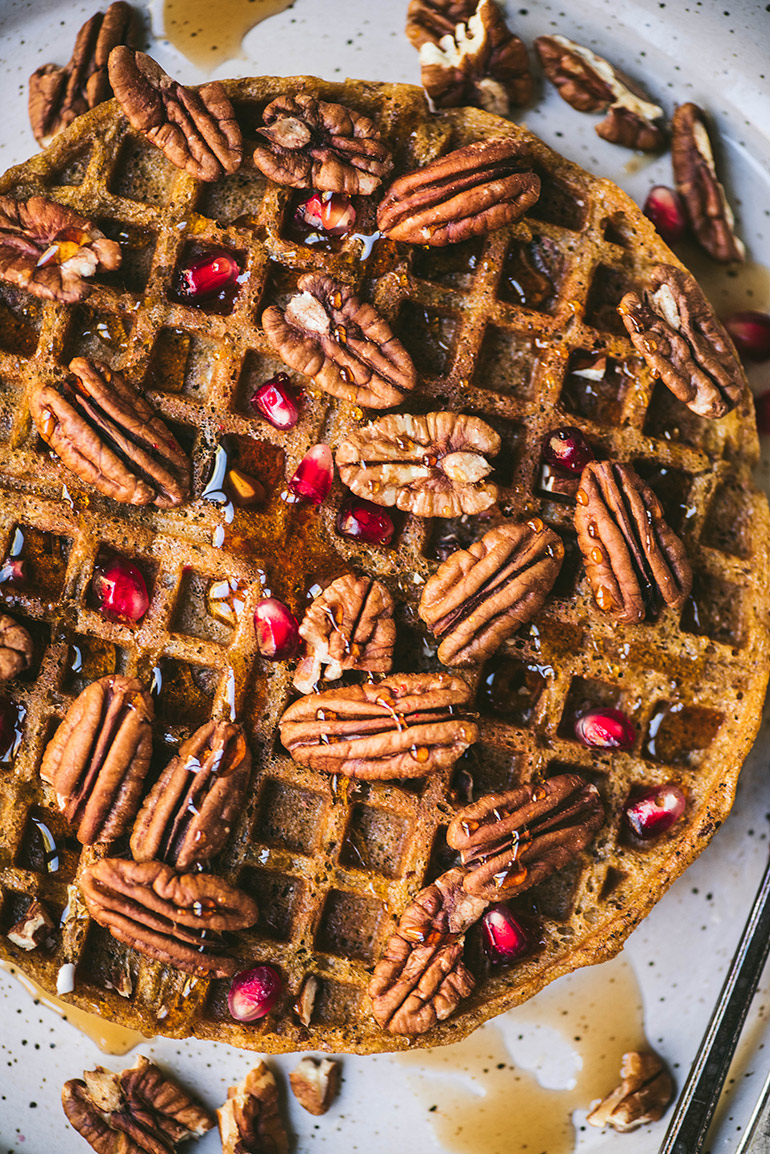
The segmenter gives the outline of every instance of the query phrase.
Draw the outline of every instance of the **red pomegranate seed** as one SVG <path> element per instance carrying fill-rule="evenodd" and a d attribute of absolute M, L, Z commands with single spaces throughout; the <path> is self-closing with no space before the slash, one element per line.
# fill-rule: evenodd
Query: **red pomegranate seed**
<path fill-rule="evenodd" d="M 206 253 L 180 270 L 178 289 L 180 295 L 189 299 L 196 300 L 212 296 L 235 282 L 240 273 L 240 268 L 234 257 L 224 250 L 214 250 Z"/>
<path fill-rule="evenodd" d="M 326 499 L 331 487 L 333 476 L 333 460 L 331 450 L 327 444 L 317 444 L 310 449 L 298 466 L 289 483 L 289 489 L 299 499 L 319 505 Z"/>
<path fill-rule="evenodd" d="M 585 712 L 575 720 L 575 733 L 579 741 L 590 748 L 607 749 L 617 748 L 624 749 L 632 746 L 636 736 L 635 727 L 622 711 L 614 708 L 597 708 Z"/>
<path fill-rule="evenodd" d="M 242 1022 L 250 1022 L 263 1017 L 275 1007 L 283 993 L 283 983 L 279 972 L 271 965 L 259 965 L 249 970 L 240 972 L 233 980 L 228 995 L 228 1006 L 231 1016 L 236 1020 Z"/>
<path fill-rule="evenodd" d="M 296 655 L 300 642 L 298 621 L 285 604 L 276 598 L 268 598 L 259 602 L 254 612 L 254 624 L 259 652 L 265 657 L 271 660 L 284 660 Z"/>
<path fill-rule="evenodd" d="M 681 196 L 677 191 L 666 186 L 659 185 L 652 188 L 648 194 L 643 209 L 644 214 L 652 221 L 660 235 L 667 243 L 673 243 L 681 239 L 687 228 L 687 216 L 685 206 Z"/>
<path fill-rule="evenodd" d="M 299 417 L 299 408 L 287 373 L 278 373 L 275 377 L 267 381 L 255 391 L 251 399 L 251 403 L 276 429 L 289 429 L 295 426 Z"/>
<path fill-rule="evenodd" d="M 754 402 L 757 426 L 760 433 L 765 434 L 770 434 L 770 389 L 758 396 L 754 396 Z"/>
<path fill-rule="evenodd" d="M 681 789 L 669 782 L 659 786 L 655 786 L 631 796 L 627 802 L 624 811 L 624 818 L 634 835 L 645 841 L 662 835 L 681 817 L 685 809 L 686 799 Z"/>
<path fill-rule="evenodd" d="M 323 193 L 315 193 L 297 207 L 295 217 L 298 222 L 312 229 L 316 229 L 334 236 L 343 236 L 354 228 L 356 221 L 356 211 L 349 198 L 343 194 L 327 192 Z"/>
<path fill-rule="evenodd" d="M 562 427 L 553 430 L 544 436 L 542 451 L 543 459 L 550 465 L 575 475 L 580 474 L 587 463 L 594 459 L 594 454 L 580 429 L 573 427 Z"/>
<path fill-rule="evenodd" d="M 724 323 L 739 353 L 750 361 L 761 362 L 770 359 L 770 314 L 750 310 L 735 313 L 725 319 Z"/>
<path fill-rule="evenodd" d="M 149 597 L 144 577 L 137 566 L 125 558 L 116 556 L 96 567 L 93 578 L 92 587 L 101 612 L 106 618 L 124 623 L 137 623 L 144 617 L 149 605 Z"/>
<path fill-rule="evenodd" d="M 7 557 L 2 563 L 0 567 L 0 583 L 6 583 L 18 585 L 24 584 L 27 579 L 27 568 L 24 560 L 17 557 Z"/>
<path fill-rule="evenodd" d="M 18 712 L 16 707 L 6 696 L 0 696 L 0 758 L 5 757 L 11 749 L 16 737 L 16 727 L 18 719 Z"/>
<path fill-rule="evenodd" d="M 530 951 L 531 945 L 528 933 L 505 904 L 499 903 L 489 907 L 482 918 L 482 927 L 485 951 L 492 962 L 498 964 L 511 964 Z"/>
<path fill-rule="evenodd" d="M 336 520 L 336 532 L 340 535 L 363 543 L 375 545 L 388 545 L 392 540 L 395 529 L 392 518 L 383 508 L 363 499 L 356 498 L 351 496 L 344 501 L 338 512 Z"/>

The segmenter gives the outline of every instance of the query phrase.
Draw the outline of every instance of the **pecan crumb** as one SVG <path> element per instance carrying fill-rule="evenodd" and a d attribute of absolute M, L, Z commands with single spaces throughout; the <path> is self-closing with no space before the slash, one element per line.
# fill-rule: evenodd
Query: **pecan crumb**
<path fill-rule="evenodd" d="M 326 1114 L 339 1090 L 341 1067 L 339 1061 L 328 1059 L 317 1060 L 311 1057 L 304 1057 L 294 1071 L 290 1072 L 290 1083 L 292 1091 L 302 1107 L 310 1113 L 317 1116 Z"/>
<path fill-rule="evenodd" d="M 735 234 L 735 218 L 724 189 L 717 176 L 711 143 L 703 111 L 691 101 L 676 108 L 672 121 L 672 163 L 676 185 L 685 202 L 693 230 L 700 244 L 715 260 L 725 263 L 745 260 L 745 245 Z"/>
<path fill-rule="evenodd" d="M 25 951 L 31 951 L 41 946 L 47 945 L 52 941 L 55 930 L 54 923 L 43 904 L 38 899 L 33 899 L 23 917 L 11 926 L 6 935 L 10 941 Z"/>
<path fill-rule="evenodd" d="M 310 973 L 304 979 L 297 999 L 293 1007 L 294 1011 L 302 1024 L 307 1027 L 311 1020 L 320 984 L 316 975 Z"/>
<path fill-rule="evenodd" d="M 223 1154 L 288 1154 L 289 1145 L 287 1132 L 279 1111 L 278 1089 L 274 1075 L 264 1062 L 260 1062 L 246 1076 L 240 1084 L 229 1088 L 227 1101 L 217 1109 L 217 1115 Z"/>
<path fill-rule="evenodd" d="M 32 639 L 27 629 L 13 618 L 4 613 L 0 613 L 0 681 L 10 680 L 29 669 L 32 662 L 34 649 Z"/>
<path fill-rule="evenodd" d="M 589 1112 L 586 1119 L 588 1123 L 602 1129 L 607 1125 L 620 1132 L 628 1132 L 644 1125 L 660 1120 L 673 1097 L 674 1083 L 661 1058 L 652 1051 L 630 1051 L 623 1055 L 620 1071 L 621 1084 Z"/>

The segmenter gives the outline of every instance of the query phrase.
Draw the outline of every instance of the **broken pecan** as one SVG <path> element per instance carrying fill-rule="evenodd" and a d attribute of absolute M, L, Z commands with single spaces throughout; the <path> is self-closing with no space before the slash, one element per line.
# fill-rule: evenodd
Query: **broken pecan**
<path fill-rule="evenodd" d="M 51 63 L 41 66 L 30 76 L 28 110 L 33 133 L 38 143 L 44 147 L 78 116 L 113 96 L 106 68 L 110 51 L 119 44 L 130 44 L 136 36 L 138 23 L 133 8 L 122 0 L 115 0 L 104 14 L 97 12 L 79 30 L 69 64 L 64 68 Z"/>
<path fill-rule="evenodd" d="M 341 1067 L 339 1061 L 328 1059 L 317 1060 L 306 1055 L 289 1075 L 292 1092 L 302 1107 L 311 1114 L 319 1116 L 327 1112 L 339 1090 Z"/>
<path fill-rule="evenodd" d="M 277 184 L 297 188 L 306 188 L 350 195 L 369 195 L 375 191 L 392 167 L 391 155 L 382 142 L 379 131 L 372 120 L 341 104 L 325 102 L 305 94 L 285 94 L 275 99 L 266 107 L 263 116 L 264 126 L 256 130 L 266 143 L 255 148 L 253 156 L 255 166 Z"/>
<path fill-rule="evenodd" d="M 122 257 L 120 245 L 109 239 L 90 221 L 70 209 L 36 195 L 25 202 L 0 196 L 0 278 L 18 286 L 43 299 L 54 299 L 69 303 L 81 300 L 90 289 L 85 280 L 100 271 L 112 271 L 120 266 Z"/>
<path fill-rule="evenodd" d="M 477 9 L 477 0 L 409 0 L 407 15 L 406 34 L 413 46 L 419 50 L 426 41 L 437 44 L 443 37 L 454 34 L 457 25 L 468 21 Z"/>
<path fill-rule="evenodd" d="M 242 729 L 239 725 L 209 720 L 181 745 L 177 756 L 168 764 L 144 802 L 135 821 L 130 842 L 132 856 L 138 861 L 160 860 L 184 870 L 209 862 L 223 847 L 235 821 L 249 781 L 252 758 Z"/>
<path fill-rule="evenodd" d="M 536 785 L 523 785 L 504 793 L 486 795 L 458 812 L 447 829 L 447 844 L 459 852 L 466 868 L 463 884 L 468 893 L 491 902 L 511 896 L 539 883 L 556 870 L 561 869 L 589 844 L 603 823 L 604 813 L 598 790 L 577 775 L 563 774 Z"/>
<path fill-rule="evenodd" d="M 134 1065 L 117 1074 L 99 1066 L 93 1071 L 84 1071 L 83 1080 L 75 1079 L 66 1082 L 62 1091 L 62 1105 L 69 1122 L 98 1154 L 171 1154 L 182 1141 L 200 1136 L 214 1127 L 215 1117 L 193 1099 L 176 1083 L 141 1054 Z"/>
<path fill-rule="evenodd" d="M 288 1154 L 289 1146 L 287 1133 L 279 1111 L 278 1089 L 273 1072 L 261 1061 L 246 1076 L 241 1084 L 229 1088 L 227 1101 L 217 1110 L 217 1114 L 223 1154 Z"/>
<path fill-rule="evenodd" d="M 368 577 L 346 574 L 333 582 L 311 603 L 298 630 L 306 643 L 307 653 L 297 668 L 293 683 L 301 693 L 310 693 L 322 676 L 329 680 L 339 680 L 344 670 L 353 669 L 386 674 L 391 669 L 395 630 L 393 618 L 393 600 L 385 585 Z"/>
<path fill-rule="evenodd" d="M 662 602 L 676 609 L 682 608 L 692 586 L 692 571 L 682 542 L 666 522 L 660 502 L 650 487 L 644 483 L 631 466 L 610 461 L 593 462 L 584 467 L 576 497 L 575 523 L 579 545 L 597 606 L 620 622 L 638 622 L 656 613 Z"/>
<path fill-rule="evenodd" d="M 6 935 L 10 941 L 25 951 L 31 951 L 52 942 L 55 932 L 54 922 L 41 902 L 36 899 L 32 899 L 23 917 L 11 926 Z"/>
<path fill-rule="evenodd" d="M 665 140 L 663 109 L 649 100 L 644 92 L 604 58 L 564 36 L 540 36 L 534 41 L 546 76 L 556 87 L 562 98 L 579 111 L 607 111 L 608 115 L 596 128 L 597 134 L 610 142 L 645 151 L 659 150 Z"/>
<path fill-rule="evenodd" d="M 157 861 L 139 862 L 115 858 L 103 858 L 87 868 L 81 878 L 81 888 L 91 917 L 109 930 L 114 937 L 149 957 L 194 975 L 222 977 L 233 976 L 238 963 L 223 953 L 222 932 L 246 928 L 256 923 L 258 911 L 253 899 L 220 878 L 200 872 L 179 874 L 169 865 Z"/>
<path fill-rule="evenodd" d="M 288 366 L 314 379 L 316 384 L 332 395 L 359 405 L 379 409 L 399 404 L 416 383 L 416 371 L 409 355 L 388 324 L 369 303 L 360 301 L 350 288 L 330 277 L 308 273 L 298 279 L 298 294 L 291 298 L 284 311 L 272 305 L 262 314 L 262 323 L 267 340 Z"/>
<path fill-rule="evenodd" d="M 459 678 L 443 674 L 395 674 L 379 682 L 328 690 L 303 697 L 287 708 L 280 722 L 281 741 L 297 763 L 325 772 L 372 780 L 384 780 L 421 777 L 452 765 L 477 738 L 477 726 L 458 711 L 468 706 L 470 694 L 467 684 Z"/>
<path fill-rule="evenodd" d="M 67 468 L 105 495 L 125 504 L 144 505 L 152 503 L 162 509 L 180 505 L 189 494 L 191 471 L 190 461 L 170 431 L 143 396 L 120 373 L 99 362 L 77 357 L 68 366 L 74 377 L 35 390 L 30 399 L 30 412 L 41 438 L 55 451 Z"/>
<path fill-rule="evenodd" d="M 731 340 L 694 278 L 689 272 L 671 265 L 660 264 L 653 268 L 647 286 L 642 295 L 632 291 L 623 296 L 617 309 L 636 349 L 644 358 L 655 376 L 660 377 L 673 394 L 699 415 L 712 418 L 722 417 L 736 406 L 746 387 L 744 374 Z"/>
<path fill-rule="evenodd" d="M 463 887 L 464 870 L 452 869 L 439 877 L 433 884 L 421 890 L 402 915 L 395 933 L 389 938 L 382 957 L 375 967 L 368 989 L 374 1018 L 381 1027 L 395 1034 L 421 1035 L 452 1014 L 461 1000 L 472 992 L 476 982 L 462 960 L 465 933 L 481 916 L 489 903 L 485 900 L 468 894 Z"/>
<path fill-rule="evenodd" d="M 377 221 L 380 231 L 393 239 L 417 245 L 442 246 L 460 242 L 477 235 L 489 232 L 522 217 L 537 200 L 540 193 L 540 178 L 532 171 L 523 145 L 509 137 L 478 141 L 436 159 L 424 167 L 400 177 L 389 187 L 378 209 Z"/>
<path fill-rule="evenodd" d="M 302 1024 L 307 1027 L 311 1021 L 320 984 L 316 975 L 308 974 L 304 979 L 298 996 L 293 1009 Z"/>
<path fill-rule="evenodd" d="M 741 261 L 745 260 L 745 247 L 735 233 L 735 220 L 724 189 L 717 176 L 713 153 L 703 111 L 693 103 L 687 103 L 676 108 L 672 121 L 672 164 L 676 185 L 685 202 L 691 225 L 699 242 L 709 255 L 719 262 Z"/>
<path fill-rule="evenodd" d="M 173 164 L 201 181 L 212 182 L 225 175 L 231 175 L 240 167 L 243 151 L 242 135 L 231 103 L 220 81 L 209 82 L 194 91 L 174 80 L 149 56 L 122 45 L 112 49 L 109 58 L 109 80 L 119 103 L 130 124 L 161 150 Z"/>
<path fill-rule="evenodd" d="M 28 670 L 31 664 L 34 650 L 32 639 L 27 629 L 5 613 L 0 613 L 0 681 L 9 680 Z"/>
<path fill-rule="evenodd" d="M 75 829 L 82 845 L 113 841 L 121 835 L 134 817 L 151 759 L 153 707 L 152 699 L 139 680 L 116 674 L 91 683 L 75 700 L 45 751 L 40 772 L 42 779 L 53 786 L 62 812 Z"/>
<path fill-rule="evenodd" d="M 492 529 L 468 549 L 453 553 L 426 583 L 419 606 L 419 614 L 439 640 L 438 657 L 446 665 L 467 665 L 483 661 L 522 624 L 531 620 L 540 609 L 558 574 L 565 553 L 560 537 L 536 518 L 526 523 L 506 523 Z"/>
<path fill-rule="evenodd" d="M 601 1129 L 608 1124 L 617 1131 L 626 1132 L 659 1120 L 663 1115 L 673 1096 L 674 1083 L 661 1058 L 652 1051 L 630 1051 L 623 1055 L 620 1072 L 621 1084 L 587 1114 L 586 1122 Z"/>
<path fill-rule="evenodd" d="M 493 468 L 485 458 L 499 453 L 501 443 L 499 435 L 480 418 L 451 412 L 433 412 L 423 416 L 401 414 L 382 417 L 350 435 L 337 450 L 336 461 L 342 482 L 357 495 L 384 506 L 392 505 L 422 517 L 453 517 L 463 514 L 476 514 L 492 506 L 497 498 L 497 486 L 485 479 Z"/>

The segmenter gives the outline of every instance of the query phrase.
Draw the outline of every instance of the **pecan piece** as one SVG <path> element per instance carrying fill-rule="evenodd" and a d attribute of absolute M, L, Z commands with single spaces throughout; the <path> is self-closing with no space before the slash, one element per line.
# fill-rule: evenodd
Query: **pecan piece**
<path fill-rule="evenodd" d="M 182 1141 L 200 1136 L 215 1126 L 214 1116 L 192 1098 L 176 1083 L 141 1054 L 134 1065 L 117 1074 L 100 1066 L 84 1072 L 83 1079 L 73 1079 L 65 1083 L 62 1092 L 62 1105 L 69 1122 L 98 1154 L 171 1154 Z"/>
<path fill-rule="evenodd" d="M 40 773 L 43 780 L 53 786 L 60 810 L 75 829 L 82 845 L 113 841 L 123 833 L 136 813 L 143 784 L 151 760 L 153 707 L 152 699 L 140 681 L 117 674 L 92 682 L 74 701 L 44 753 Z"/>
<path fill-rule="evenodd" d="M 590 843 L 605 819 L 597 787 L 572 774 L 563 774 L 549 779 L 541 784 L 520 786 L 504 793 L 486 795 L 458 812 L 446 830 L 449 847 L 460 851 L 463 864 L 466 868 L 463 884 L 468 893 L 491 902 L 512 896 L 538 883 L 567 864 Z"/>
<path fill-rule="evenodd" d="M 621 1084 L 589 1112 L 585 1121 L 596 1127 L 603 1128 L 608 1124 L 618 1132 L 629 1132 L 641 1126 L 660 1120 L 672 1098 L 674 1090 L 674 1083 L 661 1058 L 652 1051 L 631 1051 L 623 1054 L 620 1072 Z"/>
<path fill-rule="evenodd" d="M 419 50 L 427 42 L 437 44 L 444 36 L 453 35 L 458 24 L 467 22 L 476 10 L 478 0 L 409 0 L 407 15 L 406 33 L 407 37 L 414 47 Z"/>
<path fill-rule="evenodd" d="M 34 650 L 32 639 L 27 629 L 5 613 L 0 613 L 0 681 L 10 680 L 29 669 L 32 661 Z"/>
<path fill-rule="evenodd" d="M 52 943 L 55 933 L 54 923 L 43 904 L 36 899 L 32 899 L 24 915 L 8 929 L 6 936 L 13 943 L 25 951 L 31 951 Z"/>
<path fill-rule="evenodd" d="M 43 147 L 80 115 L 111 97 L 112 93 L 107 71 L 108 56 L 116 45 L 133 43 L 138 31 L 138 22 L 131 6 L 121 0 L 115 0 L 104 13 L 97 12 L 79 30 L 69 64 L 64 68 L 51 63 L 41 66 L 30 76 L 28 109 L 30 121 L 35 139 Z"/>
<path fill-rule="evenodd" d="M 485 458 L 499 453 L 501 443 L 499 435 L 480 418 L 449 412 L 433 412 L 423 416 L 401 414 L 382 417 L 350 435 L 337 450 L 336 461 L 342 482 L 357 495 L 384 506 L 392 505 L 421 517 L 452 517 L 483 512 L 497 500 L 497 486 L 485 479 L 493 468 Z"/>
<path fill-rule="evenodd" d="M 685 202 L 693 230 L 700 244 L 711 257 L 720 262 L 743 261 L 745 257 L 745 246 L 735 233 L 735 219 L 724 189 L 717 176 L 713 153 L 703 111 L 692 102 L 677 107 L 672 119 L 672 164 L 676 185 Z"/>
<path fill-rule="evenodd" d="M 132 854 L 136 861 L 164 860 L 181 871 L 209 862 L 225 844 L 238 813 L 249 781 L 251 757 L 241 725 L 209 720 L 181 745 L 178 755 L 168 764 L 144 802 L 135 821 L 130 842 Z"/>
<path fill-rule="evenodd" d="M 327 1112 L 339 1090 L 341 1071 L 340 1061 L 328 1059 L 317 1060 L 311 1057 L 304 1057 L 296 1068 L 290 1074 L 290 1084 L 293 1094 L 304 1109 L 315 1116 L 321 1116 Z"/>
<path fill-rule="evenodd" d="M 645 484 L 631 466 L 610 461 L 593 462 L 584 467 L 576 497 L 575 524 L 579 545 L 597 606 L 620 622 L 639 622 L 658 611 L 661 601 L 677 610 L 682 607 L 692 587 L 692 571 L 682 542 L 666 522 L 660 502 L 650 487 Z"/>
<path fill-rule="evenodd" d="M 393 618 L 393 599 L 384 584 L 368 577 L 347 574 L 333 581 L 312 603 L 306 612 L 299 630 L 309 651 L 297 668 L 293 683 L 301 693 L 310 693 L 323 674 L 327 680 L 339 680 L 344 670 L 365 670 L 371 672 L 386 673 L 391 669 L 396 630 Z"/>
<path fill-rule="evenodd" d="M 279 1111 L 278 1089 L 274 1075 L 264 1062 L 260 1061 L 246 1076 L 240 1084 L 229 1088 L 227 1101 L 217 1110 L 217 1114 L 223 1154 L 288 1154 L 289 1147 L 288 1136 Z"/>
<path fill-rule="evenodd" d="M 256 923 L 258 911 L 253 899 L 220 878 L 200 872 L 179 874 L 168 864 L 154 861 L 138 862 L 115 858 L 103 858 L 87 868 L 81 878 L 81 889 L 91 917 L 109 930 L 112 936 L 151 958 L 197 976 L 229 977 L 236 972 L 237 962 L 223 953 L 222 932 L 246 928 Z"/>
<path fill-rule="evenodd" d="M 30 400 L 30 412 L 39 433 L 72 472 L 105 495 L 125 504 L 144 505 L 152 503 L 162 509 L 180 505 L 189 494 L 191 471 L 190 461 L 166 425 L 142 395 L 120 373 L 97 361 L 75 358 L 68 367 L 75 376 L 52 385 L 45 385 L 33 393 Z"/>
<path fill-rule="evenodd" d="M 243 153 L 242 135 L 231 103 L 220 81 L 210 82 L 193 91 L 174 80 L 149 56 L 122 45 L 114 48 L 109 57 L 109 80 L 122 110 L 131 124 L 161 150 L 174 165 L 205 183 L 215 181 L 225 175 L 231 175 L 240 167 Z"/>
<path fill-rule="evenodd" d="M 72 210 L 38 195 L 22 202 L 4 196 L 0 198 L 0 278 L 18 286 L 43 299 L 53 299 L 69 303 L 81 300 L 90 289 L 85 280 L 100 271 L 111 271 L 120 267 L 122 255 L 119 243 L 108 239 L 93 223 Z"/>
<path fill-rule="evenodd" d="M 558 574 L 565 553 L 560 537 L 536 518 L 526 523 L 503 524 L 489 531 L 468 549 L 453 553 L 426 583 L 419 606 L 419 614 L 440 641 L 438 658 L 446 665 L 467 665 L 481 662 L 492 653 L 522 624 L 531 620 L 540 609 Z"/>
<path fill-rule="evenodd" d="M 354 195 L 371 195 L 392 168 L 391 154 L 382 142 L 379 131 L 372 120 L 341 104 L 325 102 L 305 94 L 285 94 L 272 101 L 264 110 L 264 126 L 256 130 L 265 142 L 255 149 L 253 156 L 255 166 L 269 178 L 280 185 Z"/>
<path fill-rule="evenodd" d="M 291 298 L 284 311 L 272 305 L 262 314 L 262 323 L 267 340 L 288 366 L 314 379 L 315 383 L 331 395 L 371 408 L 386 408 L 400 403 L 417 382 L 416 371 L 409 355 L 388 324 L 369 303 L 360 301 L 348 287 L 330 277 L 308 273 L 298 279 L 298 294 Z"/>
<path fill-rule="evenodd" d="M 540 193 L 540 179 L 531 169 L 525 150 L 519 142 L 507 137 L 475 142 L 435 160 L 424 167 L 400 177 L 389 187 L 378 209 L 377 220 L 380 231 L 393 239 L 417 245 L 442 246 L 463 241 L 471 237 L 489 232 L 522 217 L 537 200 Z"/>
<path fill-rule="evenodd" d="M 421 890 L 402 915 L 395 933 L 389 938 L 382 957 L 376 965 L 368 988 L 374 1018 L 381 1027 L 395 1034 L 415 1035 L 424 1033 L 453 1013 L 460 1001 L 471 993 L 476 982 L 463 962 L 464 934 L 481 916 L 489 903 L 485 900 L 468 894 L 463 887 L 463 870 L 452 869 L 439 877 L 433 884 Z"/>
<path fill-rule="evenodd" d="M 477 737 L 477 726 L 459 711 L 467 707 L 471 696 L 467 684 L 459 678 L 442 674 L 397 674 L 376 682 L 330 690 L 304 696 L 287 708 L 280 722 L 281 741 L 296 762 L 324 772 L 371 780 L 385 780 L 422 777 L 453 764 Z"/>
<path fill-rule="evenodd" d="M 689 272 L 671 265 L 660 264 L 653 269 L 643 295 L 632 291 L 623 296 L 617 309 L 636 349 L 643 357 L 653 373 L 661 379 L 676 397 L 702 417 L 721 418 L 737 405 L 746 387 L 744 374 L 731 340 L 694 278 Z"/>

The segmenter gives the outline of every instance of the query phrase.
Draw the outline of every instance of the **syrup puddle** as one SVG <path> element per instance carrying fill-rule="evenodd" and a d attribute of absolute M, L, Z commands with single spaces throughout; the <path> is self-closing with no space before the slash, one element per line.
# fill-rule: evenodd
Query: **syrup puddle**
<path fill-rule="evenodd" d="M 208 0 L 165 0 L 163 10 L 164 33 L 169 42 L 189 60 L 203 70 L 208 70 L 240 54 L 243 36 L 259 22 L 286 9 L 294 0 L 230 0 L 218 5 Z"/>

